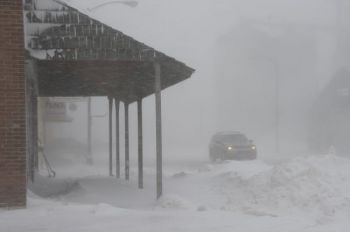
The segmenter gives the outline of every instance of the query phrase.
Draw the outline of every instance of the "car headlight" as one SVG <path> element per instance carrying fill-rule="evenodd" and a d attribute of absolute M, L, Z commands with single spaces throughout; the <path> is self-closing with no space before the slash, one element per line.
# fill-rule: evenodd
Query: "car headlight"
<path fill-rule="evenodd" d="M 254 146 L 251 146 L 252 151 L 253 150 L 256 150 L 256 146 L 252 145 Z"/>
<path fill-rule="evenodd" d="M 233 150 L 233 147 L 232 146 L 228 146 L 227 149 L 229 150 Z"/>

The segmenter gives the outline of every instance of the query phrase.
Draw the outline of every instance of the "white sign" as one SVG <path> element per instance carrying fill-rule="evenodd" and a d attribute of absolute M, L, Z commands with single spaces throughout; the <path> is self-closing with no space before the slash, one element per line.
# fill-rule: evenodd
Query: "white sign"
<path fill-rule="evenodd" d="M 49 99 L 51 100 L 47 100 L 45 104 L 45 120 L 51 122 L 72 122 L 73 120 L 73 118 L 67 115 L 67 106 L 66 102 L 58 101 L 54 100 L 56 101 Z"/>

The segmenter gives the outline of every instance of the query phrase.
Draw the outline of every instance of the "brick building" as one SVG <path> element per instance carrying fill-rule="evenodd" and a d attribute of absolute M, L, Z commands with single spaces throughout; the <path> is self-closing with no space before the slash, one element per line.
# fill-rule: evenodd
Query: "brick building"
<path fill-rule="evenodd" d="M 157 154 L 157 198 L 162 194 L 162 152 L 161 119 L 161 91 L 190 77 L 194 70 L 182 63 L 132 38 L 117 30 L 82 13 L 77 9 L 69 5 L 69 1 L 55 0 L 25 0 L 22 7 L 22 0 L 0 0 L 0 120 L 0 207 L 23 207 L 26 203 L 26 180 L 30 183 L 36 181 L 38 153 L 38 132 L 37 103 L 38 97 L 72 97 L 105 96 L 109 101 L 109 172 L 112 176 L 113 165 L 115 164 L 116 176 L 120 177 L 119 131 L 117 128 L 115 155 L 116 163 L 112 162 L 114 156 L 112 146 L 113 135 L 112 118 L 113 106 L 116 110 L 115 123 L 119 129 L 119 107 L 122 103 L 125 108 L 125 179 L 129 180 L 129 112 L 128 108 L 130 104 L 137 103 L 138 115 L 138 171 L 139 187 L 143 188 L 143 164 L 142 99 L 154 94 L 156 101 L 156 126 L 157 136 L 156 140 Z"/>
<path fill-rule="evenodd" d="M 23 21 L 22 0 L 0 0 L 0 207 L 23 207 L 26 203 L 26 165 L 25 112 L 25 80 L 24 76 Z"/>

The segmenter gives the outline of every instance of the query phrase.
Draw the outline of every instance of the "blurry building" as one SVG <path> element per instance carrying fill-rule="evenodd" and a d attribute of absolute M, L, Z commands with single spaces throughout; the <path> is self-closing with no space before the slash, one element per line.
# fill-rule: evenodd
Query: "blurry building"
<path fill-rule="evenodd" d="M 331 58 L 333 62 L 334 70 L 334 74 L 330 76 L 329 80 L 326 86 L 322 89 L 314 103 L 309 115 L 309 147 L 315 152 L 327 153 L 332 146 L 338 154 L 348 154 L 350 151 L 350 146 L 349 142 L 350 136 L 350 53 L 350 22 L 350 18 L 348 13 L 350 10 L 350 4 L 346 1 L 339 0 L 334 2 L 337 9 L 335 30 L 333 32 L 335 36 L 335 51 Z"/>
<path fill-rule="evenodd" d="M 340 69 L 326 87 L 315 102 L 311 111 L 310 117 L 309 136 L 309 142 L 310 148 L 314 151 L 324 153 L 329 151 L 330 147 L 334 147 L 338 155 L 339 154 L 348 154 L 350 151 L 350 78 L 350 72 L 346 69 Z"/>

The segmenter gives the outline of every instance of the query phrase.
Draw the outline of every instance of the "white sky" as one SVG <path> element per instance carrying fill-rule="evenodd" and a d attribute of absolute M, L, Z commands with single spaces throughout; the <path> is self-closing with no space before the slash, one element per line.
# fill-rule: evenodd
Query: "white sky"
<path fill-rule="evenodd" d="M 216 90 L 213 86 L 217 80 L 215 74 L 215 63 L 214 56 L 218 38 L 230 32 L 241 19 L 252 19 L 275 23 L 309 24 L 323 26 L 332 26 L 336 22 L 334 2 L 330 0 L 200 0 L 139 0 L 138 6 L 134 8 L 121 4 L 111 4 L 88 13 L 87 9 L 108 1 L 104 0 L 63 0 L 94 18 L 115 28 L 139 41 L 183 62 L 196 69 L 196 73 L 188 80 L 164 91 L 163 96 L 163 114 L 165 146 L 165 150 L 171 147 L 184 147 L 188 146 L 201 147 L 206 152 L 208 139 L 215 130 L 215 103 Z M 332 52 L 332 38 L 326 37 L 321 32 L 319 42 L 322 48 L 319 59 L 324 63 L 330 63 L 329 53 Z M 145 102 L 145 120 L 148 122 L 145 129 L 153 130 L 154 113 L 153 98 L 148 98 Z M 321 66 L 319 72 L 328 77 L 327 71 L 331 73 L 328 66 Z M 328 80 L 320 76 L 318 85 L 322 86 Z M 192 139 L 198 139 L 197 145 Z"/>
<path fill-rule="evenodd" d="M 330 0 L 266 0 L 264 1 L 242 0 L 140 0 L 138 6 L 134 8 L 121 4 L 112 4 L 99 8 L 92 12 L 85 12 L 95 18 L 100 20 L 133 37 L 136 39 L 191 65 L 195 65 L 197 57 L 193 58 L 193 54 L 201 51 L 223 34 L 230 30 L 239 18 L 252 18 L 275 22 L 292 22 L 307 23 L 328 24 L 334 20 L 331 7 Z M 109 1 L 103 0 L 65 0 L 66 2 L 81 9 L 86 9 Z"/>

